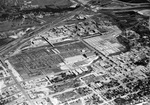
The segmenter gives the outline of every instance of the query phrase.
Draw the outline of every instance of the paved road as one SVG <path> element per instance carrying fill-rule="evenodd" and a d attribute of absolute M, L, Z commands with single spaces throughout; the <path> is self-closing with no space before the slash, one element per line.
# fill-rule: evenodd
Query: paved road
<path fill-rule="evenodd" d="M 10 43 L 10 44 L 6 46 L 7 47 L 0 52 L 1 55 L 9 52 L 10 51 L 14 50 L 15 49 L 19 46 L 20 46 L 26 42 L 27 41 L 34 37 L 36 35 L 43 32 L 48 29 L 52 28 L 56 25 L 60 23 L 69 17 L 75 14 L 77 14 L 83 10 L 84 9 L 78 10 L 77 10 L 66 15 L 67 16 L 61 17 L 55 20 L 51 23 L 49 23 L 37 29 L 30 33 L 29 34 L 30 37 L 29 37 L 25 39 L 24 40 L 25 36 L 17 40 L 15 41 L 17 42 Z M 17 86 L 22 92 L 26 97 L 32 105 L 34 105 L 34 103 L 32 101 L 21 86 L 20 84 L 12 73 L 11 70 L 10 71 L 4 62 L 4 59 L 0 58 L 0 59 L 5 67 L 7 68 L 10 73 L 10 74 L 14 80 Z M 108 12 L 115 11 L 128 11 L 136 9 L 145 9 L 142 7 L 135 7 L 137 8 L 133 7 L 135 8 L 121 9 L 102 9 L 98 12 L 105 12 L 110 11 Z M 89 46 L 89 48 L 93 50 L 94 51 L 95 51 L 104 56 L 114 63 L 113 61 L 100 52 L 98 51 L 87 43 L 81 38 L 79 38 L 79 40 L 88 46 Z M 150 7 L 146 7 L 147 8 L 150 8 Z"/>
<path fill-rule="evenodd" d="M 117 0 L 112 0 L 115 1 L 118 3 L 123 3 L 129 5 L 140 5 L 138 6 L 142 5 L 145 5 L 150 4 L 150 3 L 135 3 L 125 2 Z"/>
<path fill-rule="evenodd" d="M 111 8 L 112 7 L 108 8 L 110 7 L 106 8 L 102 8 L 99 10 L 97 11 L 100 12 L 108 12 L 106 11 L 113 12 L 119 12 L 128 11 L 139 10 L 150 9 L 150 5 L 142 5 L 144 6 L 139 6 L 129 7 L 125 7 Z"/>
<path fill-rule="evenodd" d="M 18 81 L 15 76 L 14 76 L 12 72 L 8 67 L 4 61 L 3 57 L 2 59 L 1 57 L 0 60 L 2 64 L 8 71 L 15 82 L 16 85 L 19 90 L 20 90 L 30 103 L 31 105 L 35 105 L 28 95 L 27 94 L 25 90 L 21 87 L 20 82 L 18 82 Z"/>
<path fill-rule="evenodd" d="M 23 44 L 27 41 L 29 40 L 36 35 L 39 34 L 40 31 L 41 33 L 48 29 L 52 28 L 56 25 L 67 19 L 69 17 L 75 14 L 77 14 L 83 10 L 83 8 L 81 9 L 80 7 L 80 10 L 76 10 L 76 11 L 70 13 L 63 17 L 61 17 L 55 20 L 51 23 L 49 23 L 43 26 L 38 29 L 37 28 L 34 32 L 28 33 L 31 34 L 30 37 L 29 37 L 25 39 L 22 39 L 25 37 L 23 37 L 19 39 L 15 41 L 17 42 L 13 42 L 8 45 L 2 50 L 1 51 L 0 53 L 1 55 L 9 52 L 16 49 L 17 47 L 22 45 Z M 35 105 L 28 95 L 27 94 L 25 90 L 21 87 L 20 83 L 13 74 L 11 70 L 9 69 L 5 63 L 3 58 L 0 58 L 0 60 L 5 68 L 7 69 L 11 76 L 14 80 L 17 86 L 20 90 L 30 103 L 31 105 Z"/>

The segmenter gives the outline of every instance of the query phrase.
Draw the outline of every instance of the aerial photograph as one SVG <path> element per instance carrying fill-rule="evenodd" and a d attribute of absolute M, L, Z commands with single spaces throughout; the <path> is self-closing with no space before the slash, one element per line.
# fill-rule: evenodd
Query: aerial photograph
<path fill-rule="evenodd" d="M 0 0 L 0 105 L 150 105 L 150 0 Z"/>

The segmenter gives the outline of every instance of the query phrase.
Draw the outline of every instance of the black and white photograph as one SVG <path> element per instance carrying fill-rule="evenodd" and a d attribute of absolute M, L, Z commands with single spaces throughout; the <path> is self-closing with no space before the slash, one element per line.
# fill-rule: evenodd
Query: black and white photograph
<path fill-rule="evenodd" d="M 0 105 L 150 105 L 150 0 L 0 0 Z"/>

